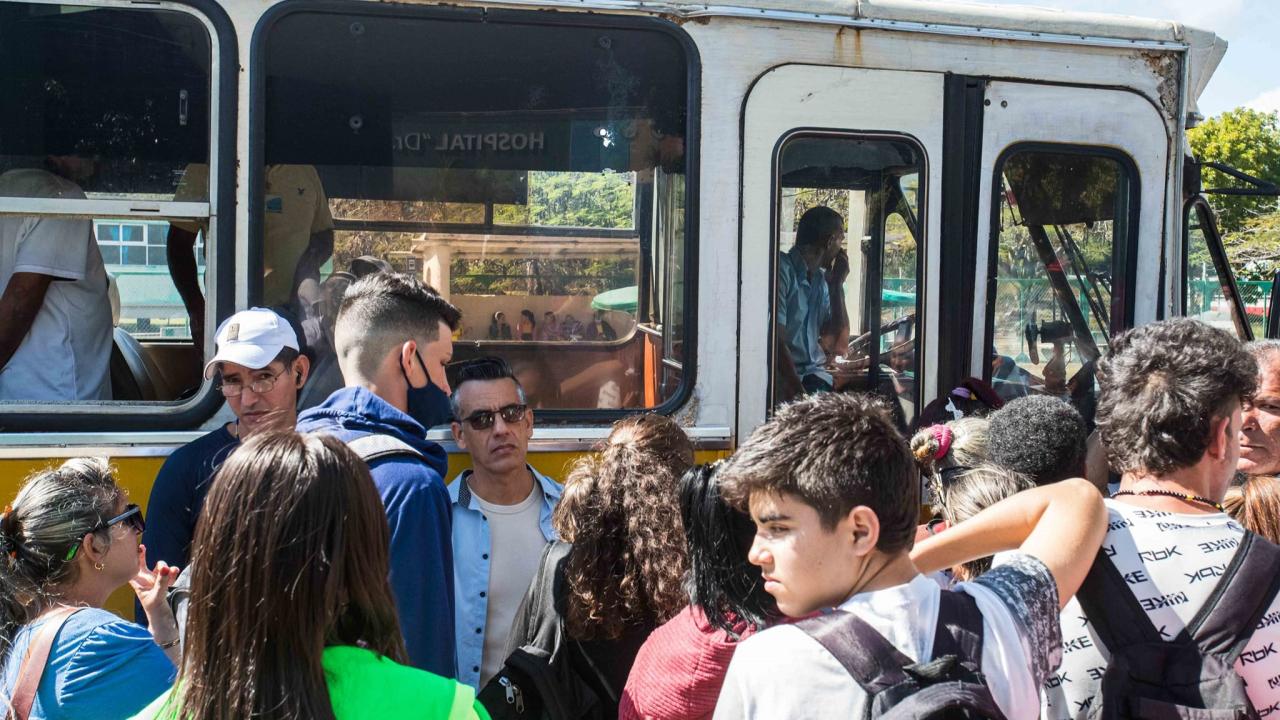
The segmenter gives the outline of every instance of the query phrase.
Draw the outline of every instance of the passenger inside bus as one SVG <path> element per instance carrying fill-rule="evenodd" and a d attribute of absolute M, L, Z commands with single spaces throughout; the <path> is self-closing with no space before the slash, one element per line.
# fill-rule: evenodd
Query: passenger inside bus
<path fill-rule="evenodd" d="M 897 421 L 904 430 L 920 405 L 915 380 L 918 350 L 915 340 L 919 300 L 916 286 L 919 270 L 917 207 L 922 160 L 918 147 L 906 140 L 824 134 L 794 136 L 781 146 L 779 164 L 777 293 L 773 401 L 779 404 L 802 394 L 825 390 L 875 392 L 888 401 Z M 797 282 L 797 259 L 809 254 L 810 222 L 820 225 L 819 238 L 837 243 L 814 255 L 809 282 Z M 800 294 L 807 290 L 810 294 L 802 303 Z M 848 236 L 848 250 L 839 247 Z"/>
<path fill-rule="evenodd" d="M 300 286 L 307 280 L 320 281 L 321 267 L 332 257 L 334 246 L 334 223 L 322 182 L 314 167 L 307 165 L 268 165 L 264 172 L 264 217 L 262 248 L 263 282 L 262 305 L 288 307 L 297 317 L 307 317 L 311 305 L 298 296 Z M 167 240 L 169 271 L 189 316 L 193 345 L 203 349 L 203 319 L 205 315 L 205 301 L 197 277 L 195 251 L 197 233 L 208 231 L 207 222 L 171 222 Z M 196 199 L 208 185 L 208 164 L 191 164 L 185 169 L 175 192 L 175 200 Z"/>
<path fill-rule="evenodd" d="M 0 401 L 42 401 L 111 400 L 110 365 L 112 334 L 111 306 L 108 297 L 108 279 L 89 219 L 60 218 L 8 215 L 0 217 L 0 325 Z M 85 198 L 79 183 L 94 174 L 97 161 L 69 147 L 66 154 L 48 155 L 45 169 L 14 169 L 0 175 L 0 196 L 43 198 Z"/>

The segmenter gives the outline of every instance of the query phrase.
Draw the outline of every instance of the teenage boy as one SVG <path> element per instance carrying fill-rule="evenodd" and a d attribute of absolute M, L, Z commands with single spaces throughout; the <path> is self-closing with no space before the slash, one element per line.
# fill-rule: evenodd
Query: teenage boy
<path fill-rule="evenodd" d="M 551 525 L 551 514 L 562 493 L 562 486 L 527 464 L 528 445 L 533 433 L 533 417 L 522 387 L 504 360 L 489 356 L 464 364 L 456 374 L 451 402 L 453 414 L 452 432 L 460 449 L 470 454 L 472 469 L 462 472 L 449 487 L 452 503 L 455 600 L 459 681 L 479 689 L 500 669 L 507 656 L 509 634 L 519 606 L 538 567 L 543 546 L 557 537 Z"/>
<path fill-rule="evenodd" d="M 206 376 L 216 376 L 218 387 L 236 419 L 175 450 L 162 465 L 151 492 L 147 510 L 147 526 L 143 536 L 149 567 L 162 560 L 173 567 L 187 567 L 194 530 L 211 478 L 225 459 L 247 437 L 268 428 L 292 428 L 296 421 L 298 392 L 307 380 L 310 366 L 295 329 L 285 318 L 270 309 L 254 308 L 236 313 L 221 324 L 216 333 L 216 354 L 205 367 Z M 139 609 L 139 622 L 144 617 Z"/>
<path fill-rule="evenodd" d="M 335 348 L 346 387 L 334 392 L 325 402 L 300 414 L 298 431 L 329 433 L 351 444 L 366 460 L 386 510 L 390 531 L 390 580 L 411 665 L 447 678 L 456 677 L 450 507 L 449 495 L 442 479 L 449 461 L 443 447 L 425 438 L 427 428 L 445 422 L 450 415 L 445 367 L 452 355 L 452 332 L 458 327 L 461 312 L 412 275 L 385 272 L 366 275 L 347 289 L 335 323 Z M 369 439 L 388 450 L 365 455 Z"/>
<path fill-rule="evenodd" d="M 920 572 L 910 555 L 919 505 L 919 487 L 911 454 L 884 405 L 870 396 L 825 393 L 783 407 L 772 420 L 760 427 L 721 470 L 726 498 L 748 509 L 758 529 L 748 560 L 762 568 L 765 587 L 785 614 L 796 618 L 822 611 L 853 613 L 908 658 L 919 663 L 931 660 L 941 600 L 939 586 Z M 1005 528 L 988 532 L 969 549 L 982 554 L 1018 546 L 1016 535 L 1027 538 L 1002 563 L 974 582 L 959 585 L 957 590 L 971 598 L 982 618 L 981 668 L 997 707 L 1010 719 L 1037 717 L 1040 688 L 1061 658 L 1058 597 L 1070 597 L 1084 576 L 1106 525 L 1100 497 L 1084 480 L 1073 480 L 1037 490 L 1032 502 L 1005 517 Z M 746 640 L 733 655 L 714 718 L 826 718 L 862 716 L 869 698 L 825 645 L 797 625 L 779 625 Z"/>

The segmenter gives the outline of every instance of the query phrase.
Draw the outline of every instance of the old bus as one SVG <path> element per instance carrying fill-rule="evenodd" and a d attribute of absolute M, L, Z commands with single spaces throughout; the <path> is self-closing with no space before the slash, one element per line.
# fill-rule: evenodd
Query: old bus
<path fill-rule="evenodd" d="M 309 340 L 323 347 L 345 283 L 373 266 L 418 273 L 464 310 L 454 356 L 503 355 L 523 378 L 538 412 L 532 462 L 555 476 L 573 454 L 588 450 L 621 414 L 645 410 L 677 416 L 706 456 L 724 453 L 763 419 L 782 394 L 774 381 L 775 273 L 804 210 L 822 203 L 844 216 L 851 267 L 843 295 L 854 338 L 831 367 L 841 387 L 883 392 L 909 424 L 923 405 L 971 375 L 1011 392 L 1092 392 L 1091 365 L 1114 332 L 1162 317 L 1187 312 L 1251 332 L 1209 217 L 1192 181 L 1184 130 L 1198 118 L 1195 101 L 1226 48 L 1215 34 L 1169 22 L 914 0 L 741 0 L 718 6 L 674 0 L 525 0 L 386 3 L 357 0 L 0 0 L 0 171 L 43 166 L 52 155 L 87 157 L 92 167 L 76 178 L 84 197 L 0 197 L 4 216 L 89 218 L 113 289 L 112 399 L 63 403 L 17 395 L 0 399 L 0 495 L 9 498 L 28 471 L 71 455 L 110 455 L 134 498 L 144 502 L 159 464 L 174 448 L 232 418 L 202 367 L 218 322 L 239 308 L 287 302 L 301 315 Z M 317 371 L 302 400 L 314 404 L 338 379 Z M 294 262 L 315 249 L 316 276 L 296 283 Z M 446 427 L 429 432 L 453 450 Z"/>

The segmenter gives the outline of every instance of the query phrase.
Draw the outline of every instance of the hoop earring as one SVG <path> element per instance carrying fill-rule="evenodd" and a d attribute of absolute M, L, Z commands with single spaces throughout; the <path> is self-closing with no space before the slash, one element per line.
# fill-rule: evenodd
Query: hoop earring
<path fill-rule="evenodd" d="M 95 570 L 100 571 L 104 570 L 105 568 L 105 564 L 101 563 L 95 563 L 94 566 Z"/>

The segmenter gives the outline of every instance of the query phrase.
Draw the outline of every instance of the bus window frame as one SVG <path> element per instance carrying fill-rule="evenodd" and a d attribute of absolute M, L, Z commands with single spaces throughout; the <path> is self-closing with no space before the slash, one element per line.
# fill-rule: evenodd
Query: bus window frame
<path fill-rule="evenodd" d="M 656 31 L 674 39 L 683 51 L 686 65 L 685 186 L 685 271 L 683 361 L 681 382 L 670 398 L 653 407 L 619 409 L 538 409 L 535 416 L 540 424 L 567 425 L 599 425 L 637 414 L 654 413 L 672 416 L 690 400 L 696 384 L 697 356 L 697 294 L 699 263 L 699 187 L 702 65 L 698 48 L 689 35 L 675 23 L 655 17 L 597 14 L 583 12 L 429 6 L 407 4 L 358 2 L 351 0 L 285 0 L 265 10 L 254 27 L 250 47 L 248 182 L 248 265 L 244 268 L 251 306 L 261 298 L 263 289 L 262 240 L 265 220 L 262 205 L 254 200 L 262 195 L 264 189 L 266 49 L 274 25 L 286 16 L 300 12 L 360 16 L 387 16 L 415 20 L 442 20 L 513 24 Z M 637 329 L 644 324 L 645 302 L 641 298 L 637 313 Z M 644 265 L 645 239 L 642 234 L 640 265 Z M 639 268 L 639 283 L 652 280 Z M 641 232 L 641 218 L 635 218 L 636 227 L 627 232 Z M 521 232 L 523 226 L 507 226 Z M 478 226 L 466 225 L 472 231 Z"/>
<path fill-rule="evenodd" d="M 1235 275 L 1229 264 L 1216 222 L 1216 216 L 1204 195 L 1198 194 L 1185 201 L 1183 209 L 1181 267 L 1181 291 L 1180 316 L 1187 316 L 1189 296 L 1188 275 L 1189 245 L 1192 212 L 1197 214 L 1200 228 L 1205 238 L 1205 244 L 1218 275 L 1220 288 L 1230 295 L 1226 299 L 1231 303 L 1233 323 L 1242 342 L 1254 341 L 1252 326 L 1248 319 Z"/>
<path fill-rule="evenodd" d="M 984 321 L 982 379 L 991 384 L 993 370 L 989 353 L 994 341 L 994 336 L 998 251 L 1001 232 L 1000 209 L 1003 202 L 1003 169 L 1010 156 L 1025 152 L 1082 156 L 1112 160 L 1120 167 L 1127 182 L 1128 200 L 1124 242 L 1117 243 L 1113 234 L 1112 277 L 1121 279 L 1122 283 L 1112 283 L 1109 332 L 1111 337 L 1133 326 L 1135 309 L 1134 288 L 1136 281 L 1142 187 L 1139 168 L 1131 156 L 1122 150 L 1110 146 L 1031 141 L 1013 143 L 1004 148 L 995 160 L 991 178 L 991 214 L 987 253 L 986 302 Z"/>
<path fill-rule="evenodd" d="M 886 131 L 815 127 L 800 127 L 784 132 L 774 144 L 771 161 L 772 201 L 770 211 L 770 309 L 767 350 L 768 372 L 766 403 L 770 413 L 779 406 L 775 399 L 777 287 L 777 265 L 780 252 L 779 205 L 782 190 L 780 164 L 782 149 L 793 139 L 815 138 L 824 139 L 886 140 L 909 143 L 916 151 L 920 159 L 917 195 L 916 271 L 917 295 L 914 339 L 915 395 L 913 399 L 917 415 L 923 407 L 921 403 L 924 349 L 928 341 L 923 330 L 928 307 L 929 279 L 926 274 L 929 237 L 927 210 L 931 197 L 928 186 L 931 161 L 924 143 L 910 133 Z M 883 289 L 883 244 L 879 253 L 868 264 L 866 284 L 869 289 L 874 275 L 877 288 Z M 877 331 L 882 325 L 883 309 L 881 303 L 881 291 L 869 292 L 871 299 L 864 311 L 865 316 L 875 319 Z M 877 341 L 869 344 L 876 362 L 868 362 L 869 386 L 880 377 L 878 336 L 882 333 L 875 333 Z M 890 216 L 897 211 L 884 213 L 885 224 Z M 854 319 L 850 318 L 850 333 L 852 338 Z"/>
<path fill-rule="evenodd" d="M 236 235 L 235 231 L 239 53 L 236 29 L 224 9 L 214 0 L 166 0 L 162 3 L 144 4 L 124 0 L 12 0 L 27 3 L 120 8 L 140 12 L 163 10 L 186 13 L 198 19 L 209 32 L 210 46 L 210 182 L 208 202 L 122 200 L 32 199 L 14 198 L 0 200 L 0 212 L 45 215 L 91 216 L 103 220 L 208 219 L 207 253 L 211 244 L 213 253 L 206 258 L 206 328 L 214 328 L 234 312 Z M 211 381 L 205 380 L 196 394 L 184 401 L 85 401 L 53 404 L 0 403 L 0 432 L 125 432 L 194 429 L 214 415 L 224 403 Z M 212 345 L 212 333 L 207 333 L 205 347 L 199 348 L 202 363 Z M 190 340 L 155 340 L 155 344 L 181 344 Z"/>

